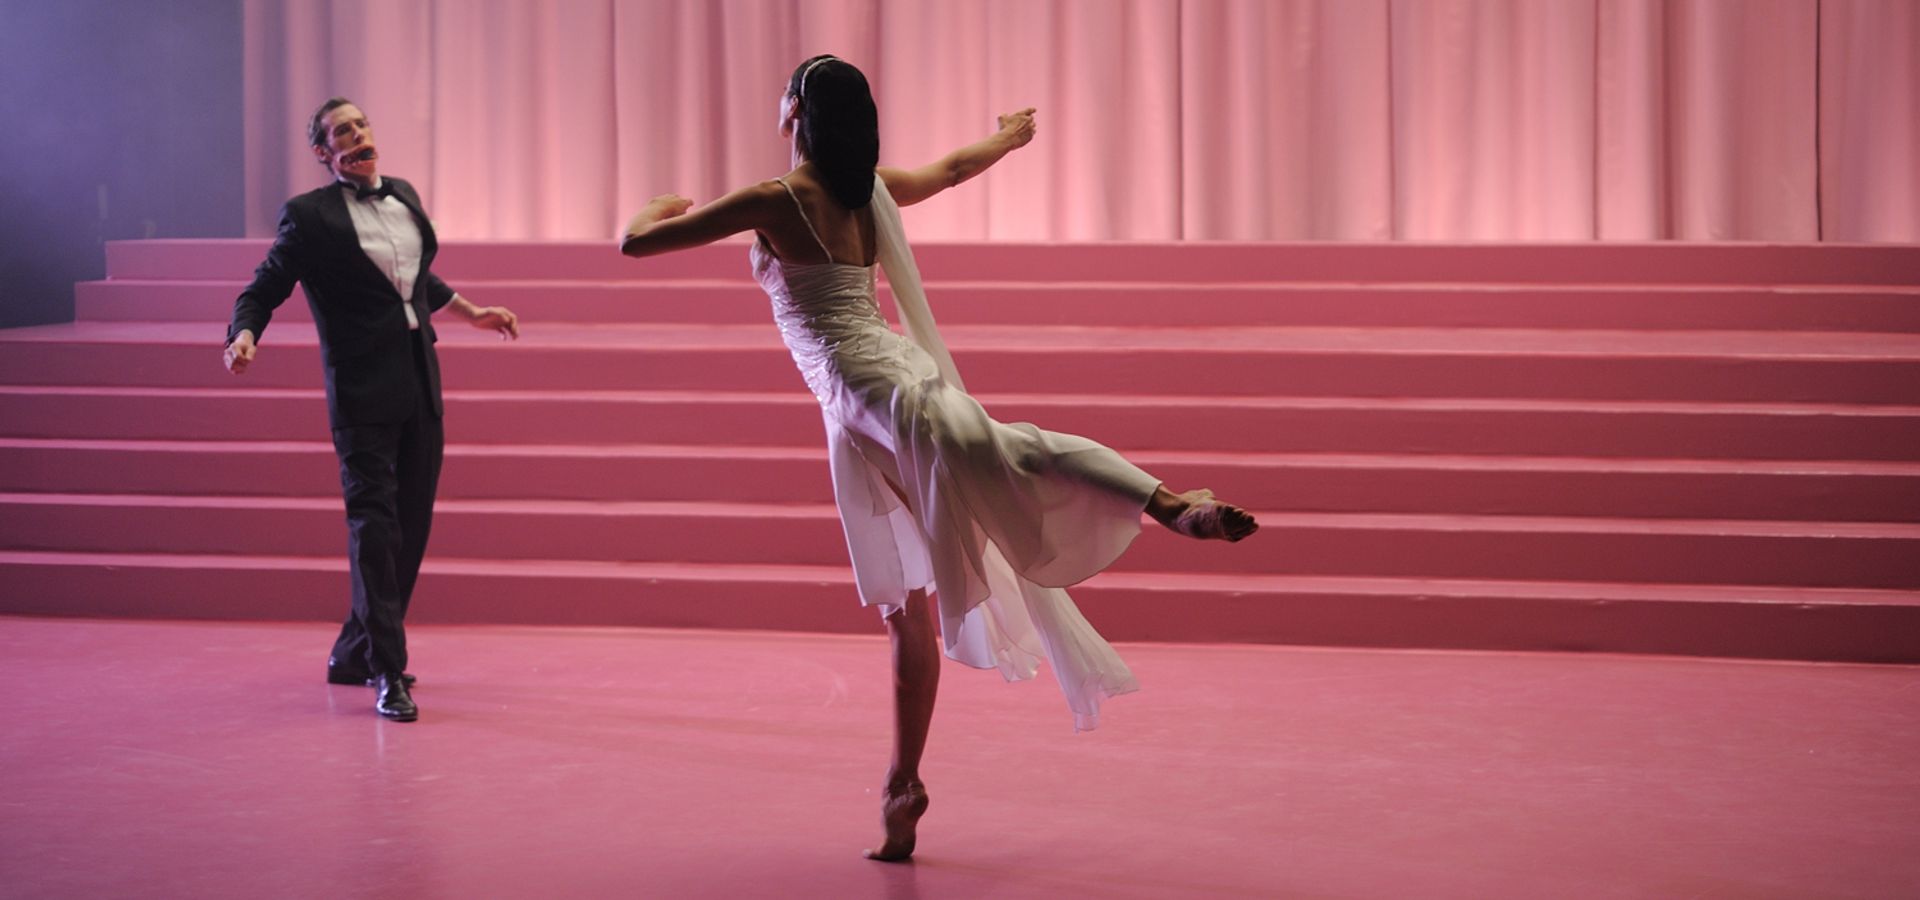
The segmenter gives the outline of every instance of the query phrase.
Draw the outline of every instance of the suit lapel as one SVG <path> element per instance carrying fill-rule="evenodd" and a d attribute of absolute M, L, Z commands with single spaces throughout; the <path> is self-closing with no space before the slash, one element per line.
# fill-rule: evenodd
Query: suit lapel
<path fill-rule="evenodd" d="M 406 206 L 412 215 L 419 230 L 422 243 L 422 253 L 421 268 L 424 273 L 437 252 L 437 239 L 431 223 L 421 206 L 417 194 L 409 183 L 399 179 L 392 179 L 395 183 L 394 196 Z"/>
<path fill-rule="evenodd" d="M 393 196 L 405 205 L 411 214 L 418 228 L 422 245 L 420 264 L 413 283 L 413 296 L 405 299 L 414 308 L 416 317 L 428 334 L 431 334 L 430 318 L 432 311 L 421 300 L 428 271 L 437 250 L 437 240 L 430 221 L 422 209 L 417 194 L 407 181 L 392 178 L 395 188 Z"/>
<path fill-rule="evenodd" d="M 350 265 L 360 270 L 359 280 L 383 286 L 387 294 L 399 299 L 391 281 L 367 255 L 361 246 L 357 231 L 345 200 L 345 189 L 334 183 L 320 190 L 319 207 L 321 219 L 330 234 L 335 235 L 339 243 L 335 252 Z"/>
<path fill-rule="evenodd" d="M 337 181 L 318 191 L 318 206 L 321 219 L 329 234 L 334 235 L 339 244 L 335 252 L 343 254 L 350 250 L 364 257 L 364 253 L 360 251 L 358 237 L 344 198 L 344 191 Z"/>

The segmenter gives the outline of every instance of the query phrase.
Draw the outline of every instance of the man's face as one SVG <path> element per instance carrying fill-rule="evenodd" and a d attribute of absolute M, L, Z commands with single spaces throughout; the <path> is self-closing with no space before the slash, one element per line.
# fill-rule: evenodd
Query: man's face
<path fill-rule="evenodd" d="M 326 144 L 314 148 L 316 154 L 338 178 L 370 184 L 375 177 L 378 155 L 370 125 L 365 115 L 354 104 L 344 104 L 329 111 L 323 119 Z"/>

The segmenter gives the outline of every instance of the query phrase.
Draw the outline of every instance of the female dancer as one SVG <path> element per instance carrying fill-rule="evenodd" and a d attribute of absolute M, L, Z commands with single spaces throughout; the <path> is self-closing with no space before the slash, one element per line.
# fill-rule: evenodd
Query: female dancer
<path fill-rule="evenodd" d="M 735 191 L 700 209 L 676 194 L 656 197 L 628 224 L 621 252 L 638 258 L 701 245 L 744 231 L 756 231 L 751 261 L 794 361 L 823 408 L 835 494 L 863 604 L 879 607 L 891 637 L 895 678 L 895 737 L 883 802 L 884 843 L 866 854 L 876 860 L 906 860 L 928 801 L 919 773 L 940 671 L 928 592 L 935 590 L 946 654 L 974 667 L 999 669 L 1010 679 L 1031 678 L 1047 658 L 1082 729 L 1094 727 L 1101 698 L 1138 689 L 1129 670 L 1062 590 L 1108 566 L 1139 532 L 1141 512 L 1187 537 L 1239 541 L 1257 529 L 1253 516 L 1200 490 L 1175 493 L 1107 448 L 1085 438 L 993 421 L 965 391 L 930 314 L 897 211 L 972 177 L 1033 138 L 1033 109 L 1001 116 L 999 132 L 919 169 L 878 168 L 878 119 L 867 81 L 857 68 L 832 56 L 815 56 L 797 66 L 779 103 L 779 132 L 791 139 L 794 168 L 784 176 Z M 908 336 L 892 332 L 876 305 L 874 263 L 886 272 Z"/>

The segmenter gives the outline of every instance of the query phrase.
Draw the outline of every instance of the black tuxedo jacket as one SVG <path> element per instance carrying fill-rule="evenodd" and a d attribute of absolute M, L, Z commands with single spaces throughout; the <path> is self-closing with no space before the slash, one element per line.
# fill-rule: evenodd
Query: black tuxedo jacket
<path fill-rule="evenodd" d="M 423 242 L 420 268 L 409 299 L 421 328 L 411 332 L 395 286 L 363 252 L 339 182 L 291 198 L 282 208 L 276 239 L 247 287 L 236 300 L 226 340 L 247 328 L 259 342 L 274 310 L 290 295 L 296 282 L 303 285 L 318 333 L 332 428 L 403 422 L 415 412 L 421 385 L 414 372 L 414 342 L 418 340 L 426 371 L 425 383 L 436 416 L 443 411 L 431 313 L 451 302 L 455 292 L 429 270 L 438 248 L 434 231 L 412 186 L 399 178 L 384 177 L 394 185 L 394 196 L 412 212 Z"/>

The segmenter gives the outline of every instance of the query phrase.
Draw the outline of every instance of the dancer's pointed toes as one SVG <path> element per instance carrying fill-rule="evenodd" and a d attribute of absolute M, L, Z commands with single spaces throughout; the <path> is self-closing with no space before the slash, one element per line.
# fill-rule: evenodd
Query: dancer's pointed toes
<path fill-rule="evenodd" d="M 883 802 L 883 822 L 886 838 L 881 847 L 867 849 L 863 854 L 870 860 L 889 862 L 905 861 L 910 858 L 915 848 L 917 823 L 928 807 L 928 798 L 923 784 L 915 780 L 896 790 L 889 789 Z"/>
<path fill-rule="evenodd" d="M 1258 528 L 1250 513 L 1239 507 L 1212 499 L 1210 491 L 1194 491 L 1184 495 L 1193 501 L 1168 526 L 1176 532 L 1197 539 L 1218 539 L 1233 542 L 1243 539 Z M 1206 498 L 1196 499 L 1199 494 L 1208 494 Z"/>
<path fill-rule="evenodd" d="M 890 842 L 880 848 L 872 848 L 864 850 L 863 854 L 866 859 L 883 862 L 903 862 L 910 861 L 912 856 L 912 847 L 894 848 Z"/>
<path fill-rule="evenodd" d="M 1233 543 L 1242 540 L 1257 531 L 1259 526 L 1254 516 L 1245 510 L 1237 507 L 1228 507 L 1223 516 L 1223 521 L 1226 539 Z"/>

